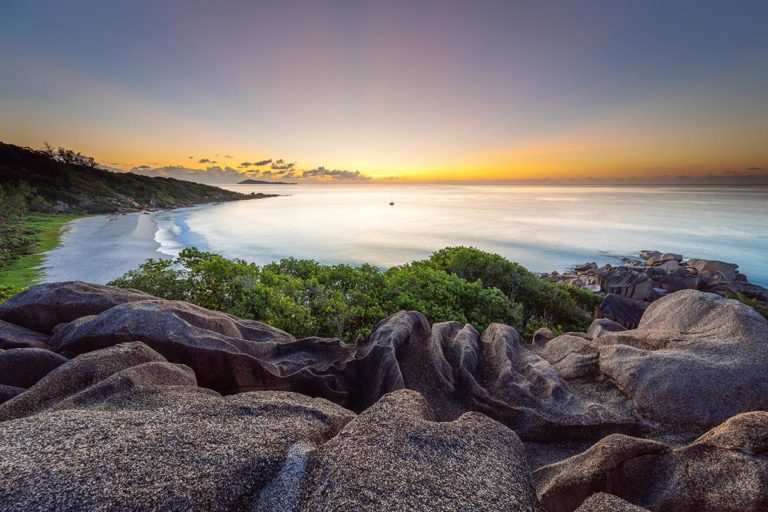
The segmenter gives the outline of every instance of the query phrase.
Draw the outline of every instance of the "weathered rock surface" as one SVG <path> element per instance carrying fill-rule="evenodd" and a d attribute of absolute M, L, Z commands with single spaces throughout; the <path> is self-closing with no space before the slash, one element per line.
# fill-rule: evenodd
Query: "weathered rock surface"
<path fill-rule="evenodd" d="M 352 347 L 334 339 L 296 338 L 276 328 L 183 303 L 121 294 L 69 283 L 51 289 L 92 304 L 62 305 L 62 311 L 95 311 L 69 320 L 41 295 L 30 302 L 37 329 L 56 327 L 50 337 L 8 323 L 0 325 L 48 347 L 0 350 L 0 503 L 11 509 L 322 510 L 349 509 L 540 510 L 634 510 L 764 510 L 768 508 L 768 372 L 768 322 L 747 305 L 691 289 L 669 294 L 649 305 L 632 330 L 605 319 L 596 320 L 587 333 L 569 333 L 527 345 L 510 326 L 495 324 L 482 333 L 460 322 L 429 323 L 417 312 L 399 312 L 381 321 Z M 534 482 L 542 507 L 531 491 L 527 463 L 535 464 Z M 239 394 L 222 398 L 218 392 Z"/>
<path fill-rule="evenodd" d="M 768 289 L 748 281 L 748 277 L 738 271 L 738 265 L 717 260 L 699 259 L 691 259 L 687 261 L 679 254 L 642 250 L 639 258 L 620 258 L 625 263 L 619 266 L 605 265 L 599 268 L 593 263 L 574 266 L 572 270 L 562 273 L 554 271 L 540 276 L 548 281 L 574 285 L 601 294 L 611 294 L 624 296 L 638 303 L 641 309 L 665 295 L 687 289 L 704 291 L 718 294 L 725 297 L 742 296 L 754 301 L 755 306 L 763 311 L 768 311 Z M 619 322 L 632 329 L 637 323 L 628 324 Z"/>
<path fill-rule="evenodd" d="M 554 334 L 550 329 L 541 327 L 535 331 L 532 339 L 532 343 L 540 346 L 545 344 L 549 341 L 555 338 Z"/>
<path fill-rule="evenodd" d="M 628 329 L 632 329 L 638 326 L 644 312 L 645 308 L 644 304 L 623 296 L 614 294 L 609 294 L 604 297 L 599 306 L 601 316 L 621 325 Z"/>
<path fill-rule="evenodd" d="M 54 369 L 68 361 L 65 357 L 48 350 L 36 348 L 17 348 L 13 349 L 0 351 L 0 385 L 5 385 L 26 388 L 30 387 Z"/>
<path fill-rule="evenodd" d="M 604 493 L 595 493 L 585 500 L 575 512 L 648 512 L 647 509 L 639 507 L 613 495 Z"/>
<path fill-rule="evenodd" d="M 98 315 L 81 318 L 57 329 L 50 341 L 51 348 L 66 354 L 78 354 L 132 340 L 139 340 L 167 358 L 170 362 L 184 364 L 192 368 L 196 373 L 199 385 L 227 394 L 256 390 L 291 390 L 313 396 L 325 397 L 346 405 L 349 400 L 349 387 L 343 383 L 344 374 L 332 366 L 337 363 L 342 364 L 350 358 L 353 348 L 335 339 L 310 338 L 299 340 L 285 332 L 256 321 L 244 320 L 182 302 L 158 300 L 124 303 Z"/>
<path fill-rule="evenodd" d="M 470 410 L 483 412 L 515 429 L 525 438 L 554 434 L 597 437 L 606 431 L 626 430 L 628 420 L 614 415 L 599 405 L 578 398 L 545 361 L 525 348 L 515 330 L 505 326 L 491 326 L 482 336 L 470 326 L 454 322 L 430 327 L 423 315 L 413 312 L 402 312 L 391 316 L 376 325 L 371 335 L 353 347 L 331 339 L 312 338 L 297 340 L 288 334 L 258 322 L 243 320 L 181 302 L 152 300 L 121 304 L 99 314 L 78 319 L 58 328 L 49 341 L 51 348 L 68 355 L 75 355 L 130 340 L 140 340 L 172 362 L 187 365 L 195 371 L 199 385 L 227 394 L 255 390 L 288 390 L 325 398 L 356 411 L 361 411 L 375 403 L 383 394 L 403 388 L 414 389 L 424 394 L 439 419 L 451 420 Z"/>
<path fill-rule="evenodd" d="M 25 391 L 25 389 L 20 387 L 10 386 L 0 384 L 0 404 L 4 403 Z"/>
<path fill-rule="evenodd" d="M 119 304 L 141 300 L 152 299 L 150 295 L 134 290 L 120 289 L 77 281 L 43 284 L 30 287 L 25 291 L 13 296 L 0 305 L 0 319 L 39 332 L 50 333 L 56 325 L 72 321 L 81 317 L 100 313 Z"/>
<path fill-rule="evenodd" d="M 618 323 L 607 318 L 601 318 L 594 320 L 588 329 L 587 334 L 590 339 L 598 338 L 610 332 L 618 332 L 626 330 L 626 327 Z"/>
<path fill-rule="evenodd" d="M 532 476 L 543 506 L 550 512 L 568 512 L 576 509 L 585 498 L 594 492 L 606 492 L 648 509 L 690 512 L 706 510 L 756 512 L 768 509 L 768 412 L 759 411 L 738 415 L 689 444 L 680 448 L 673 448 L 661 443 L 618 435 L 608 436 L 583 453 L 561 462 L 540 468 Z"/>
<path fill-rule="evenodd" d="M 9 420 L 31 415 L 52 407 L 67 398 L 85 389 L 122 370 L 147 362 L 167 362 L 162 356 L 140 342 L 120 344 L 101 350 L 82 355 L 63 364 L 52 371 L 25 392 L 0 405 L 0 421 Z"/>
<path fill-rule="evenodd" d="M 0 350 L 19 348 L 47 348 L 48 335 L 42 334 L 23 327 L 0 320 Z"/>
<path fill-rule="evenodd" d="M 600 354 L 600 371 L 626 393 L 648 417 L 665 424 L 714 426 L 739 413 L 752 410 L 768 409 L 768 321 L 746 305 L 711 294 L 685 289 L 653 303 L 644 314 L 638 329 L 607 334 L 598 339 Z"/>
<path fill-rule="evenodd" d="M 481 335 L 471 326 L 453 322 L 435 324 L 430 334 L 426 320 L 419 313 L 398 313 L 379 323 L 363 346 L 358 348 L 360 380 L 371 374 L 376 384 L 369 388 L 389 391 L 403 387 L 418 391 L 424 395 L 438 420 L 447 421 L 455 419 L 467 411 L 482 412 L 512 428 L 524 439 L 567 437 L 598 437 L 606 432 L 633 430 L 637 418 L 616 414 L 611 410 L 576 395 L 546 360 L 524 347 L 516 330 L 508 326 L 493 324 Z M 377 352 L 367 351 L 370 344 L 376 347 Z"/>
<path fill-rule="evenodd" d="M 607 294 L 614 294 L 637 300 L 643 300 L 649 297 L 653 291 L 653 282 L 646 273 L 632 269 L 621 267 L 598 271 L 598 281 L 603 292 Z"/>
<path fill-rule="evenodd" d="M 386 395 L 375 405 L 350 422 L 340 434 L 310 454 L 306 485 L 299 502 L 299 510 L 325 511 L 344 510 L 422 510 L 471 511 L 492 510 L 535 511 L 541 510 L 532 489 L 521 442 L 514 432 L 481 414 L 467 412 L 455 421 L 436 423 L 427 402 L 416 392 L 403 390 Z"/>
<path fill-rule="evenodd" d="M 315 447 L 333 436 L 355 415 L 329 402 L 293 393 L 271 392 L 248 393 L 222 398 L 213 392 L 185 386 L 139 387 L 107 397 L 96 406 L 48 412 L 17 420 L 0 422 L 0 500 L 5 510 L 258 510 L 261 492 L 280 472 L 292 447 L 300 444 Z"/>
<path fill-rule="evenodd" d="M 724 261 L 700 259 L 690 259 L 687 265 L 695 269 L 700 273 L 708 272 L 711 276 L 718 274 L 724 279 L 730 281 L 734 280 L 736 276 L 737 264 L 722 262 Z"/>

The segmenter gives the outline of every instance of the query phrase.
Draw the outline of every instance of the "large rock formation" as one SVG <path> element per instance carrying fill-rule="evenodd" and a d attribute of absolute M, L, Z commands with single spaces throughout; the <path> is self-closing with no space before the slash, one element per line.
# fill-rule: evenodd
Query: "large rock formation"
<path fill-rule="evenodd" d="M 10 298 L 0 305 L 0 319 L 39 332 L 50 333 L 56 325 L 74 320 L 84 316 L 98 314 L 120 304 L 141 300 L 151 299 L 152 297 L 142 292 L 115 288 L 76 281 L 60 283 L 44 284 L 33 286 L 25 291 Z"/>
<path fill-rule="evenodd" d="M 15 348 L 0 352 L 0 503 L 9 509 L 318 510 L 354 509 L 533 510 L 655 510 L 766 510 L 768 501 L 768 322 L 747 305 L 691 289 L 671 294 L 651 303 L 632 330 L 601 318 L 585 333 L 541 334 L 535 344 L 524 344 L 513 327 L 495 324 L 482 333 L 460 322 L 430 323 L 418 312 L 399 312 L 379 322 L 369 336 L 352 345 L 324 338 L 297 339 L 279 329 L 180 302 L 159 300 L 140 293 L 78 283 L 63 283 L 34 288 L 11 299 L 1 310 L 0 332 Z M 534 470 L 535 497 L 529 479 L 529 463 Z"/>
<path fill-rule="evenodd" d="M 426 401 L 416 392 L 403 390 L 391 393 L 353 420 L 334 438 L 309 454 L 306 484 L 299 500 L 299 510 L 315 511 L 320 510 L 511 510 L 523 512 L 541 510 L 529 480 L 529 473 L 520 440 L 511 430 L 481 414 L 467 413 L 451 422 L 436 422 Z"/>
<path fill-rule="evenodd" d="M 538 469 L 533 475 L 538 494 L 544 507 L 550 512 L 569 512 L 575 510 L 584 499 L 594 492 L 607 492 L 652 510 L 688 512 L 709 511 L 728 511 L 755 512 L 768 510 L 768 412 L 761 411 L 738 415 L 689 444 L 680 448 L 673 448 L 659 442 L 628 437 L 617 434 L 607 437 L 585 452 L 561 462 Z"/>
<path fill-rule="evenodd" d="M 27 418 L 0 423 L 0 502 L 5 510 L 253 510 L 258 508 L 261 490 L 280 473 L 292 448 L 301 445 L 312 447 L 332 438 L 354 414 L 329 402 L 293 393 L 271 392 L 246 393 L 223 398 L 214 392 L 190 386 L 149 386 L 115 394 L 102 393 L 96 405 L 41 413 Z"/>
<path fill-rule="evenodd" d="M 704 291 L 726 296 L 736 296 L 748 299 L 764 311 L 768 311 L 768 289 L 748 281 L 747 276 L 739 272 L 737 264 L 705 259 L 691 259 L 687 261 L 679 254 L 645 250 L 640 252 L 640 259 L 631 257 L 622 258 L 625 264 L 617 266 L 607 264 L 599 268 L 595 263 L 577 265 L 565 273 L 555 272 L 540 275 L 544 279 L 554 282 L 574 285 L 605 295 L 606 301 L 599 307 L 605 317 L 616 321 L 629 328 L 635 328 L 644 308 L 649 304 L 666 295 L 686 289 Z"/>
<path fill-rule="evenodd" d="M 63 364 L 52 371 L 25 392 L 0 406 L 0 421 L 27 416 L 50 408 L 65 399 L 76 394 L 112 375 L 127 368 L 149 362 L 167 362 L 162 356 L 140 342 L 115 345 L 115 346 L 85 354 Z"/>
<path fill-rule="evenodd" d="M 596 340 L 600 353 L 600 371 L 620 388 L 648 418 L 665 424 L 713 426 L 740 412 L 768 408 L 768 321 L 748 306 L 711 294 L 685 289 L 653 303 L 645 313 L 638 329 L 607 334 Z"/>

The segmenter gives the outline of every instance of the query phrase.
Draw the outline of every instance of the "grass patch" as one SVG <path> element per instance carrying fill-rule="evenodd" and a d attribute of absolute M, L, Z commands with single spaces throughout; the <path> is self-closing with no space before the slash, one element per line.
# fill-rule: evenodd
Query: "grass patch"
<path fill-rule="evenodd" d="M 58 245 L 62 229 L 66 223 L 84 216 L 83 214 L 29 214 L 23 223 L 23 227 L 30 231 L 34 242 L 34 250 L 32 254 L 25 255 L 12 261 L 4 266 L 0 267 L 0 288 L 5 287 L 17 292 L 37 283 L 41 276 L 40 266 L 43 261 L 43 253 L 54 248 Z"/>

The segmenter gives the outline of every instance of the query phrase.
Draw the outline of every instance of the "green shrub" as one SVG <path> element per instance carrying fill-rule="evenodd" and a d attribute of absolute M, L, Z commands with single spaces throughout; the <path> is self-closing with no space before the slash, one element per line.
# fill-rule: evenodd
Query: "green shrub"
<path fill-rule="evenodd" d="M 189 248 L 173 260 L 150 260 L 109 284 L 114 286 L 139 289 L 162 298 L 187 301 L 211 309 L 227 312 L 243 318 L 256 319 L 300 336 L 327 336 L 352 341 L 358 336 L 369 334 L 373 325 L 386 316 L 401 310 L 416 310 L 424 314 L 430 322 L 455 321 L 470 323 L 480 330 L 495 322 L 515 326 L 527 340 L 537 328 L 545 326 L 557 332 L 587 328 L 597 296 L 572 287 L 560 287 L 544 282 L 521 266 L 496 255 L 469 248 L 451 248 L 438 251 L 430 259 L 396 267 L 383 271 L 373 266 L 323 265 L 315 261 L 290 258 L 262 266 Z"/>
<path fill-rule="evenodd" d="M 471 281 L 480 280 L 485 286 L 499 288 L 512 302 L 522 305 L 522 333 L 525 339 L 529 339 L 538 327 L 548 327 L 555 332 L 573 330 L 583 331 L 588 327 L 593 318 L 594 307 L 600 302 L 601 297 L 588 291 L 569 285 L 559 285 L 542 280 L 519 264 L 511 262 L 501 256 L 470 247 L 449 247 L 436 252 L 425 262 L 435 268 Z"/>

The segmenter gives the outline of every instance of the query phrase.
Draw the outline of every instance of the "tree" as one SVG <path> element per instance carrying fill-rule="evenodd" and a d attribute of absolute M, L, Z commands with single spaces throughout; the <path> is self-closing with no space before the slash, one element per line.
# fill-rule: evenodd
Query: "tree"
<path fill-rule="evenodd" d="M 48 142 L 44 142 L 44 148 L 42 152 L 51 158 L 64 164 L 84 166 L 92 168 L 98 167 L 94 158 L 82 154 L 65 148 L 61 146 L 54 149 Z"/>

